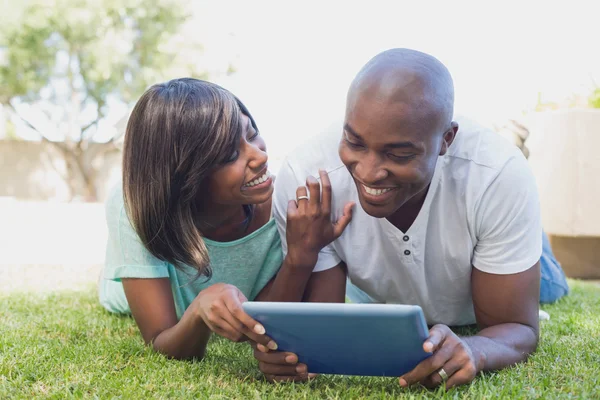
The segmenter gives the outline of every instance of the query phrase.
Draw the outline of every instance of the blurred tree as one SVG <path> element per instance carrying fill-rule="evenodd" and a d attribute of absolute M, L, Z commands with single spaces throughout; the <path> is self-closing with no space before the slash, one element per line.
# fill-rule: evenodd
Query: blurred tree
<path fill-rule="evenodd" d="M 51 146 L 57 149 L 66 166 L 63 178 L 70 185 L 72 197 L 79 195 L 90 201 L 97 199 L 95 178 L 106 154 L 118 150 L 119 133 L 111 126 L 102 128 L 103 122 L 111 107 L 119 106 L 126 111 L 150 84 L 181 75 L 204 77 L 204 71 L 196 70 L 201 47 L 198 43 L 181 36 L 180 28 L 188 19 L 186 4 L 179 0 L 39 0 L 23 2 L 10 2 L 12 11 L 0 19 L 0 102 Z"/>

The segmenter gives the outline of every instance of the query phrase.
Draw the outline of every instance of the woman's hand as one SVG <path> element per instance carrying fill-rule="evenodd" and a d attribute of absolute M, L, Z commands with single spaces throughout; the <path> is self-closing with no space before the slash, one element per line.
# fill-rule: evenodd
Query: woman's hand
<path fill-rule="evenodd" d="M 307 365 L 298 362 L 298 358 L 296 354 L 290 352 L 272 351 L 257 343 L 251 342 L 251 345 L 254 351 L 254 357 L 259 363 L 259 369 L 264 375 L 269 382 L 303 382 L 316 377 L 317 374 L 308 373 Z"/>
<path fill-rule="evenodd" d="M 236 287 L 232 285 L 221 283 L 217 283 L 201 291 L 192 304 L 196 315 L 200 317 L 211 331 L 232 341 L 239 342 L 250 340 L 265 346 L 269 349 L 273 350 L 277 350 L 277 345 L 272 339 L 265 335 L 265 328 L 259 323 L 243 311 L 242 304 L 247 300 L 243 293 Z"/>
<path fill-rule="evenodd" d="M 309 176 L 306 181 L 306 186 L 297 187 L 296 200 L 290 200 L 288 204 L 287 216 L 286 237 L 288 248 L 288 256 L 293 265 L 303 265 L 314 267 L 320 250 L 339 237 L 352 219 L 352 212 L 353 202 L 349 202 L 345 205 L 343 215 L 336 221 L 331 221 L 331 212 L 332 190 L 328 174 L 320 169 L 321 186 L 315 177 Z"/>

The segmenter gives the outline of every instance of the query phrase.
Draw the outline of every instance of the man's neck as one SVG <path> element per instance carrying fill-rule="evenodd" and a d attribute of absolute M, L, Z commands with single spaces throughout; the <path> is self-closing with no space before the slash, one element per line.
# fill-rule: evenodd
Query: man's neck
<path fill-rule="evenodd" d="M 430 185 L 428 185 L 425 189 L 418 193 L 410 199 L 395 212 L 390 216 L 385 218 L 398 229 L 403 232 L 407 232 L 410 228 L 418 216 L 426 198 Z"/>

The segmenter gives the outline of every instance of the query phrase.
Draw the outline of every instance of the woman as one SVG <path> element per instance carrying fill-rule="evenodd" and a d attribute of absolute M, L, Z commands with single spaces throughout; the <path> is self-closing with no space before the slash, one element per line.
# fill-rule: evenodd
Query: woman
<path fill-rule="evenodd" d="M 320 249 L 340 235 L 351 219 L 350 210 L 338 221 L 332 224 L 328 211 L 331 195 L 326 174 L 322 172 L 323 198 L 309 205 L 306 196 L 290 202 L 288 212 L 287 255 L 283 258 L 280 239 L 271 212 L 273 178 L 268 170 L 265 144 L 252 117 L 244 105 L 228 91 L 212 83 L 186 78 L 152 86 L 138 101 L 129 120 L 125 137 L 122 186 L 112 193 L 106 207 L 109 236 L 104 274 L 100 287 L 100 302 L 108 311 L 132 314 L 145 341 L 158 351 L 174 358 L 203 357 L 211 331 L 234 341 L 250 340 L 274 350 L 278 347 L 266 334 L 262 326 L 242 311 L 241 303 L 248 300 L 291 301 L 328 301 L 340 297 L 326 286 L 333 272 L 311 273 Z M 298 365 L 299 370 L 306 372 L 306 366 Z M 298 363 L 295 355 L 289 364 Z M 312 199 L 320 199 L 319 192 Z"/>

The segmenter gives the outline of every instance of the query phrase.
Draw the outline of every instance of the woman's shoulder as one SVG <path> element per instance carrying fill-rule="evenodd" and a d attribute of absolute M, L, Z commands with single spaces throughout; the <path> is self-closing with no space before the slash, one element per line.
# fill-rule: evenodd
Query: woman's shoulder
<path fill-rule="evenodd" d="M 122 224 L 122 220 L 125 214 L 125 207 L 123 193 L 122 183 L 118 181 L 109 191 L 104 204 L 106 220 L 108 225 L 109 229 L 118 227 Z"/>

